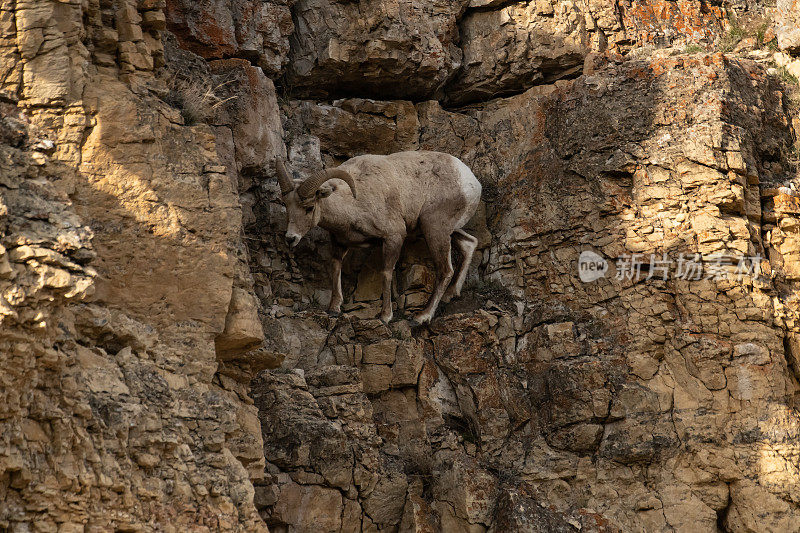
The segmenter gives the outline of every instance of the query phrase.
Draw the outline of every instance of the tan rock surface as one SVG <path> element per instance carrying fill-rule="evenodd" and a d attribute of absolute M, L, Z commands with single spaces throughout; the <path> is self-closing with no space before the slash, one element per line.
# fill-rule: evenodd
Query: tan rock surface
<path fill-rule="evenodd" d="M 778 0 L 776 7 L 776 14 L 775 18 L 777 39 L 780 49 L 794 53 L 800 52 L 800 29 L 798 29 L 798 23 L 800 23 L 800 4 L 795 0 Z"/>
<path fill-rule="evenodd" d="M 196 2 L 180 0 L 166 0 L 164 25 L 178 37 L 182 47 L 207 59 L 246 58 L 251 60 L 269 74 L 278 74 L 286 65 L 289 48 L 289 37 L 295 29 L 290 10 L 294 0 L 258 1 L 240 0 L 222 3 L 208 1 Z"/>
<path fill-rule="evenodd" d="M 459 103 L 488 99 L 506 94 L 518 93 L 536 84 L 552 83 L 559 78 L 572 75 L 581 70 L 589 46 L 584 15 L 574 3 L 560 3 L 554 6 L 549 2 L 526 2 L 513 4 L 495 11 L 475 11 L 467 14 L 461 21 L 461 36 L 464 55 L 462 69 L 446 89 L 448 101 Z"/>
<path fill-rule="evenodd" d="M 728 54 L 690 52 L 686 42 L 711 47 L 731 34 L 735 16 L 773 13 L 756 2 L 608 1 L 274 2 L 185 3 L 171 0 L 0 2 L 0 414 L 0 530 L 19 531 L 506 531 L 790 531 L 800 520 L 797 395 L 800 336 L 796 293 L 800 270 L 795 114 L 791 88 L 764 63 L 777 56 L 792 65 L 791 29 L 778 9 L 777 43 L 790 53 L 775 56 L 745 39 Z M 358 154 L 417 149 L 445 150 L 465 160 L 484 184 L 483 205 L 469 227 L 480 242 L 463 296 L 447 305 L 432 326 L 413 330 L 403 317 L 424 303 L 434 279 L 424 240 L 409 239 L 396 276 L 397 321 L 388 326 L 375 319 L 379 297 L 375 250 L 354 251 L 345 262 L 345 316 L 323 314 L 329 295 L 327 235 L 315 229 L 291 252 L 283 241 L 284 219 L 273 162 L 285 156 L 296 178 Z M 728 279 L 677 279 L 675 265 L 701 253 L 704 273 L 725 272 Z M 577 259 L 588 250 L 609 263 L 605 277 L 581 282 Z M 643 257 L 642 281 L 627 277 L 622 258 Z M 650 254 L 673 261 L 671 276 L 663 280 Z M 764 257 L 760 270 L 737 270 L 741 257 Z"/>
<path fill-rule="evenodd" d="M 2 354 L 3 435 L 0 451 L 0 527 L 13 531 L 30 529 L 75 531 L 266 530 L 253 505 L 252 479 L 264 478 L 261 432 L 244 384 L 217 373 L 219 362 L 215 339 L 222 333 L 245 344 L 225 345 L 228 359 L 264 339 L 248 274 L 238 275 L 244 263 L 239 259 L 241 216 L 236 190 L 219 159 L 213 130 L 207 124 L 187 128 L 179 112 L 157 98 L 165 84 L 151 72 L 163 62 L 161 6 L 156 3 L 47 2 L 3 5 L 3 16 L 17 19 L 9 38 L 21 57 L 21 85 L 14 89 L 14 54 L 1 56 L 16 105 L 3 103 L 2 128 L 4 223 Z"/>
<path fill-rule="evenodd" d="M 793 176 L 782 158 L 793 139 L 783 110 L 779 82 L 757 64 L 716 55 L 655 54 L 652 58 L 608 65 L 586 76 L 458 112 L 443 110 L 436 102 L 416 105 L 420 148 L 449 150 L 468 161 L 488 186 L 487 218 L 493 238 L 477 274 L 492 281 L 473 282 L 466 298 L 453 303 L 429 330 L 413 332 L 425 359 L 417 381 L 390 382 L 383 375 L 402 360 L 399 348 L 412 340 L 402 321 L 388 329 L 342 318 L 317 354 L 297 362 L 311 372 L 331 360 L 360 368 L 359 379 L 373 408 L 373 427 L 382 440 L 377 453 L 398 459 L 410 485 L 403 514 L 406 525 L 475 531 L 538 520 L 564 530 L 704 530 L 781 530 L 797 517 L 793 401 L 797 386 L 790 362 L 796 361 L 793 310 L 793 195 L 787 192 L 759 198 Z M 766 257 L 770 257 L 759 272 L 719 280 L 663 281 L 656 277 L 634 283 L 619 275 L 616 260 L 626 254 L 665 254 L 677 265 L 681 254 L 703 253 L 710 273 L 714 254 Z M 611 263 L 607 277 L 590 284 L 578 280 L 577 259 L 582 250 L 593 250 Z M 341 138 L 319 141 L 319 158 L 336 153 Z M 362 523 L 377 524 L 361 495 Z M 759 526 L 753 524 L 753 511 L 763 507 Z M 304 280 L 303 291 L 326 280 Z M 410 275 L 409 291 L 425 276 Z M 423 485 L 422 501 L 415 496 L 415 482 Z M 524 510 L 510 512 L 509 497 Z M 294 254 L 301 265 L 308 249 Z M 352 133 L 363 138 L 368 126 Z M 276 442 L 266 429 L 265 442 Z"/>
<path fill-rule="evenodd" d="M 431 96 L 452 76 L 462 63 L 462 50 L 457 46 L 458 32 L 457 20 L 466 6 L 465 0 L 436 0 L 432 2 L 413 0 L 369 1 L 356 3 L 327 0 L 298 0 L 293 9 L 297 28 L 293 38 L 287 82 L 298 92 L 311 96 L 341 95 L 353 96 L 367 92 L 378 92 L 386 97 L 423 98 Z"/>

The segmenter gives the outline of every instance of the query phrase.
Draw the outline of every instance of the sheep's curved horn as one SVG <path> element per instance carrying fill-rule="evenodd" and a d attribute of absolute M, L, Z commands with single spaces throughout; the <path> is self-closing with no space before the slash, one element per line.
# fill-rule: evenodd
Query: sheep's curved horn
<path fill-rule="evenodd" d="M 277 174 L 282 196 L 294 190 L 294 184 L 287 171 L 283 162 L 281 158 L 277 158 L 275 163 L 276 167 Z"/>
<path fill-rule="evenodd" d="M 309 198 L 315 194 L 322 184 L 331 179 L 337 178 L 346 182 L 350 188 L 354 198 L 356 197 L 356 190 L 354 181 L 350 174 L 341 169 L 337 168 L 328 170 L 320 171 L 316 173 L 307 179 L 298 187 L 297 192 L 301 198 Z"/>

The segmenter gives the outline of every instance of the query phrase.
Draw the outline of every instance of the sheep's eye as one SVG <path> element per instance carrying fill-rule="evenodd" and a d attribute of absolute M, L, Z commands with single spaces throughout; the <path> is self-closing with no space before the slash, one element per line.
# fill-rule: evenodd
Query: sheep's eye
<path fill-rule="evenodd" d="M 310 214 L 313 210 L 314 209 L 312 205 L 311 207 L 307 207 L 306 209 L 306 213 Z"/>

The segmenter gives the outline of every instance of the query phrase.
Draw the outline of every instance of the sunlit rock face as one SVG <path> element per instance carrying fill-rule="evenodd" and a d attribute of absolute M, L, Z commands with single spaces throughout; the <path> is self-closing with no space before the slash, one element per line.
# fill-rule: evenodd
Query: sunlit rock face
<path fill-rule="evenodd" d="M 798 308 L 800 197 L 796 192 L 797 105 L 791 76 L 800 60 L 792 40 L 795 3 L 508 0 L 187 2 L 180 0 L 57 2 L 0 3 L 0 413 L 0 530 L 19 531 L 791 531 L 799 521 L 797 392 L 800 346 Z M 424 306 L 436 277 L 424 240 L 412 234 L 395 271 L 395 322 L 377 321 L 381 283 L 379 249 L 355 250 L 345 259 L 343 316 L 324 314 L 330 295 L 328 235 L 316 228 L 291 252 L 283 240 L 286 220 L 273 165 L 281 157 L 297 179 L 361 154 L 420 149 L 449 152 L 466 162 L 483 184 L 483 202 L 466 229 L 479 240 L 463 296 L 442 307 L 431 326 L 412 329 L 406 318 Z"/>
<path fill-rule="evenodd" d="M 797 23 L 800 22 L 800 4 L 795 0 L 778 0 L 776 7 L 776 24 L 777 42 L 780 49 L 794 53 L 800 52 L 800 30 Z"/>
<path fill-rule="evenodd" d="M 646 43 L 668 43 L 688 41 L 693 42 L 711 42 L 722 33 L 727 22 L 725 9 L 734 6 L 722 6 L 717 4 L 687 1 L 670 1 L 658 0 L 645 2 L 637 1 L 622 2 L 618 4 L 620 16 L 629 38 Z"/>
<path fill-rule="evenodd" d="M 779 82 L 758 63 L 715 55 L 662 55 L 599 66 L 589 75 L 461 111 L 448 111 L 432 101 L 404 110 L 402 124 L 419 123 L 418 147 L 454 152 L 478 172 L 488 192 L 483 223 L 489 236 L 469 295 L 451 304 L 429 329 L 411 332 L 402 320 L 388 328 L 369 320 L 308 318 L 304 331 L 289 325 L 299 350 L 294 365 L 314 373 L 355 366 L 358 372 L 335 400 L 294 373 L 289 390 L 282 373 L 263 374 L 254 383 L 262 399 L 301 389 L 316 410 L 319 424 L 353 426 L 350 412 L 324 406 L 370 400 L 373 416 L 358 421 L 358 435 L 377 433 L 383 442 L 371 445 L 369 466 L 345 461 L 349 470 L 369 472 L 372 482 L 348 481 L 345 498 L 325 508 L 335 517 L 345 508 L 360 508 L 363 525 L 374 490 L 383 485 L 405 495 L 405 504 L 380 519 L 392 527 L 486 529 L 541 516 L 543 505 L 554 528 L 646 530 L 785 527 L 797 518 L 793 436 L 800 426 L 795 412 L 793 259 L 790 233 L 794 197 L 778 188 L 793 175 L 784 157 L 793 142 Z M 355 124 L 353 138 L 381 139 L 394 130 L 379 120 L 356 119 L 368 109 L 399 109 L 398 104 L 372 102 L 360 112 L 350 99 L 314 109 L 309 101 L 287 103 L 289 147 L 316 137 L 314 156 L 331 162 L 356 152 L 347 146 L 347 125 Z M 266 454 L 273 467 L 270 498 L 259 503 L 264 519 L 277 527 L 292 522 L 283 505 L 297 492 L 337 488 L 320 469 Z M 275 400 L 258 400 L 266 449 L 307 433 L 300 415 L 271 415 Z M 430 266 L 418 266 L 425 258 L 412 245 L 399 271 L 400 301 L 413 310 L 419 288 L 431 287 Z M 379 293 L 368 265 L 351 263 L 352 316 L 369 309 L 374 317 Z M 610 264 L 606 275 L 588 284 L 580 281 L 578 256 L 588 249 Z M 678 264 L 697 253 L 709 258 L 700 279 L 679 279 Z M 629 279 L 622 257 L 647 258 L 640 279 Z M 739 260 L 757 256 L 769 259 L 756 271 L 737 271 Z M 655 270 L 648 280 L 650 257 L 672 264 L 666 280 Z M 300 288 L 308 295 L 327 286 L 311 272 Z M 312 245 L 295 253 L 297 263 L 316 261 Z M 526 502 L 522 516 L 509 515 L 509 498 Z M 396 381 L 397 366 L 415 370 L 410 380 Z M 730 259 L 714 271 L 713 258 L 721 254 Z M 317 474 L 303 482 L 296 471 L 310 469 Z M 326 124 L 338 124 L 337 137 L 327 133 Z M 756 523 L 753 509 L 768 509 Z M 360 440 L 347 444 L 356 456 Z"/>
<path fill-rule="evenodd" d="M 165 18 L 159 2 L 72 3 L 48 2 L 3 4 L 3 108 L 0 117 L 0 178 L 2 190 L 2 319 L 0 324 L 3 435 L 0 439 L 0 530 L 101 531 L 266 530 L 253 505 L 253 480 L 264 478 L 262 442 L 255 408 L 247 400 L 247 382 L 256 371 L 277 363 L 266 354 L 242 358 L 264 339 L 241 242 L 241 212 L 235 187 L 217 149 L 214 129 L 207 124 L 189 125 L 181 112 L 165 102 L 169 90 L 159 70 L 165 63 L 162 35 Z"/>

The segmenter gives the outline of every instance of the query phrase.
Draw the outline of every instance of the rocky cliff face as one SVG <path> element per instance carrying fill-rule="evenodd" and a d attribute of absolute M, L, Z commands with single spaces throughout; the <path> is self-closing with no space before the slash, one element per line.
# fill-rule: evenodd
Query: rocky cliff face
<path fill-rule="evenodd" d="M 2 5 L 4 60 L 2 134 L 3 251 L 2 358 L 3 431 L 0 452 L 0 527 L 13 531 L 204 530 L 265 529 L 254 508 L 252 479 L 263 478 L 262 443 L 255 409 L 247 395 L 247 382 L 253 370 L 266 366 L 267 356 L 236 365 L 236 357 L 263 341 L 243 251 L 239 202 L 209 125 L 188 126 L 180 113 L 162 100 L 168 89 L 153 69 L 163 64 L 164 15 L 158 3 L 115 2 L 17 2 Z"/>
<path fill-rule="evenodd" d="M 793 531 L 800 522 L 800 421 L 796 403 L 800 366 L 797 159 L 796 2 L 748 2 L 444 0 L 437 2 L 94 0 L 80 2 L 0 2 L 0 320 L 0 420 L 0 530 L 17 531 Z M 376 320 L 380 283 L 374 250 L 355 253 L 345 262 L 345 315 L 328 317 L 327 238 L 316 229 L 291 254 L 283 242 L 285 223 L 272 161 L 284 156 L 298 177 L 356 155 L 420 149 L 447 151 L 466 161 L 484 185 L 484 202 L 468 228 L 480 241 L 464 296 L 446 306 L 431 327 L 412 330 L 403 316 L 423 306 L 434 280 L 424 241 L 411 239 L 397 268 L 397 321 L 387 326 Z M 579 257 L 588 251 L 609 265 L 604 277 L 586 283 L 579 277 Z"/>

